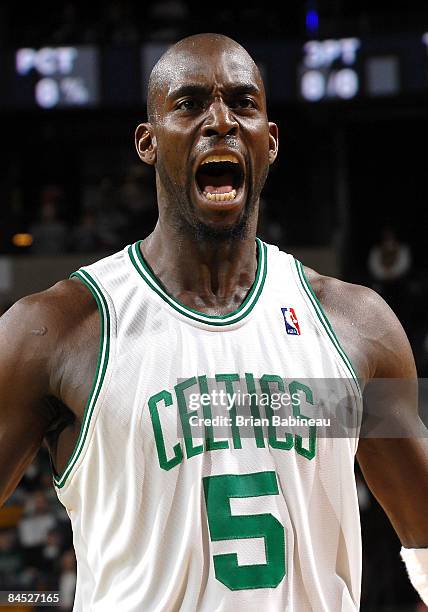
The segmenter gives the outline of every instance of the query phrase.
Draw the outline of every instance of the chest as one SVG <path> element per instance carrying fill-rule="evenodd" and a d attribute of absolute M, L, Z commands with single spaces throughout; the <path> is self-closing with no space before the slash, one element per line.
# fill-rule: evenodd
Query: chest
<path fill-rule="evenodd" d="M 302 417 L 322 419 L 327 405 L 333 410 L 335 405 L 352 395 L 348 379 L 344 376 L 337 359 L 326 339 L 308 315 L 302 314 L 300 322 L 295 312 L 294 331 L 298 325 L 298 333 L 288 333 L 283 313 L 280 309 L 262 309 L 248 324 L 226 331 L 210 331 L 191 326 L 156 312 L 141 325 L 141 321 L 132 323 L 128 329 L 118 336 L 114 360 L 112 378 L 102 410 L 102 419 L 107 437 L 130 440 L 130 432 L 135 433 L 135 439 L 145 439 L 143 446 L 150 455 L 157 456 L 161 465 L 168 466 L 206 450 L 227 448 L 240 450 L 248 439 L 264 445 L 264 439 L 275 448 L 286 450 L 301 446 L 300 437 L 310 438 L 305 449 L 309 454 L 315 442 L 315 430 L 305 423 L 297 430 L 295 419 Z"/>

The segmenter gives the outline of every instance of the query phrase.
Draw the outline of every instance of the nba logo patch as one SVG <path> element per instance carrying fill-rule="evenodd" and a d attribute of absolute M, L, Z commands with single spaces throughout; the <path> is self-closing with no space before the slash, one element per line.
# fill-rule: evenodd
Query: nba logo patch
<path fill-rule="evenodd" d="M 284 319 L 287 334 L 292 335 L 301 335 L 299 323 L 294 309 L 295 308 L 287 308 L 283 307 L 281 309 Z"/>

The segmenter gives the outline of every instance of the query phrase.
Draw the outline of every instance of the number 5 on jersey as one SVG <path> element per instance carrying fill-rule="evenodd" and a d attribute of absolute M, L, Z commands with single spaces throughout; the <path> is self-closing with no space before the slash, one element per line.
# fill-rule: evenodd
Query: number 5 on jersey
<path fill-rule="evenodd" d="M 285 538 L 284 527 L 277 518 L 270 513 L 251 515 L 231 515 L 230 498 L 245 498 L 279 494 L 276 474 L 273 470 L 242 475 L 227 474 L 203 478 L 203 483 L 211 541 L 256 538 L 264 538 L 266 563 L 250 565 L 238 565 L 237 553 L 219 554 L 213 556 L 213 560 L 216 579 L 232 590 L 236 590 L 277 587 L 286 574 L 285 547 Z"/>

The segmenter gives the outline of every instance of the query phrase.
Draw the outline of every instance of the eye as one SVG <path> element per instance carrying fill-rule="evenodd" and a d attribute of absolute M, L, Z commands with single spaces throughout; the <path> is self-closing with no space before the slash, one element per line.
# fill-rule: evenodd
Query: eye
<path fill-rule="evenodd" d="M 236 99 L 230 103 L 231 108 L 244 110 L 257 108 L 256 107 L 256 103 L 255 102 L 252 98 L 244 96 L 245 97 L 240 97 Z"/>
<path fill-rule="evenodd" d="M 201 104 L 194 99 L 187 99 L 178 103 L 176 107 L 177 110 L 191 111 L 201 107 Z"/>
<path fill-rule="evenodd" d="M 244 97 L 246 98 L 242 98 L 239 103 L 240 103 L 241 108 L 255 108 L 255 101 L 250 98 Z"/>

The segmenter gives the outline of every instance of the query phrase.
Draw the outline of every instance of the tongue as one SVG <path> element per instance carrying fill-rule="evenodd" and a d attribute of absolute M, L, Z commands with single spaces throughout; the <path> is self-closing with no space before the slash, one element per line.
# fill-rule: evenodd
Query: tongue
<path fill-rule="evenodd" d="M 200 187 L 203 192 L 214 193 L 222 194 L 231 192 L 233 189 L 233 175 L 230 173 L 226 173 L 218 176 L 214 176 L 202 173 L 198 173 L 198 182 Z"/>

